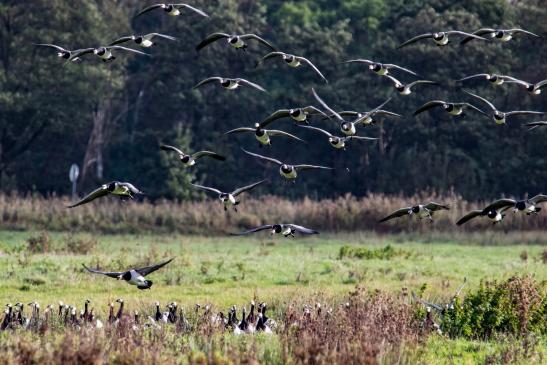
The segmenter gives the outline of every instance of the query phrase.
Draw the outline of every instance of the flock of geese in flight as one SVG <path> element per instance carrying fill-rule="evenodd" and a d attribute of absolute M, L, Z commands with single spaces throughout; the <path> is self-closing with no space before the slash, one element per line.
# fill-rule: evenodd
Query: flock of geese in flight
<path fill-rule="evenodd" d="M 272 138 L 285 137 L 300 143 L 305 142 L 300 138 L 283 130 L 267 129 L 273 123 L 288 118 L 304 130 L 323 136 L 334 149 L 343 149 L 352 141 L 372 141 L 377 139 L 358 135 L 358 128 L 375 123 L 378 116 L 401 117 L 401 115 L 384 109 L 390 98 L 375 108 L 367 112 L 349 111 L 335 111 L 312 88 L 312 93 L 319 107 L 311 105 L 278 110 L 253 126 L 236 128 L 226 132 L 227 135 L 247 133 L 254 134 L 260 147 L 272 145 Z M 256 67 L 279 58 L 290 67 L 308 66 L 324 83 L 328 82 L 322 72 L 307 58 L 279 51 L 270 42 L 255 34 L 233 34 L 218 32 L 208 36 L 196 46 L 196 52 L 221 42 L 239 51 L 245 51 L 249 46 L 265 48 L 269 52 L 257 62 Z M 176 37 L 159 33 L 123 36 L 107 45 L 74 50 L 69 50 L 54 44 L 36 44 L 40 46 L 56 49 L 58 57 L 68 62 L 79 62 L 89 56 L 95 55 L 105 63 L 115 60 L 114 52 L 123 51 L 144 55 L 148 53 L 119 45 L 131 43 L 143 48 L 153 47 L 156 41 L 176 41 Z M 483 28 L 471 33 L 455 30 L 428 33 L 419 35 L 402 43 L 398 48 L 406 47 L 415 43 L 432 40 L 439 48 L 450 44 L 452 39 L 458 37 L 461 46 L 471 42 L 508 42 L 516 36 L 540 37 L 534 33 L 521 29 L 505 29 Z M 440 100 L 429 101 L 417 109 L 414 116 L 434 108 L 441 108 L 452 116 L 462 116 L 467 110 L 489 117 L 497 124 L 505 124 L 507 118 L 516 115 L 541 115 L 545 112 L 528 110 L 501 111 L 488 100 L 474 93 L 465 90 L 476 102 L 480 102 L 483 107 L 467 102 L 451 102 Z M 415 72 L 402 66 L 363 59 L 353 59 L 343 62 L 350 64 L 365 64 L 371 72 L 389 81 L 398 93 L 405 96 L 410 94 L 418 87 L 439 85 L 434 81 L 423 79 Z M 547 195 L 540 194 L 532 198 L 519 200 L 500 199 L 479 210 L 471 211 L 458 221 L 457 226 L 479 217 L 485 217 L 495 224 L 502 221 L 508 208 L 528 215 L 537 213 L 542 209 L 537 205 L 547 201 Z M 68 207 L 73 208 L 108 195 L 114 195 L 126 200 L 145 193 L 129 182 L 114 181 L 103 185 Z M 258 160 L 278 167 L 280 176 L 293 182 L 301 172 L 315 170 L 333 170 L 329 167 L 284 161 L 248 151 L 242 148 L 242 152 Z M 465 77 L 456 81 L 463 83 L 475 79 L 482 79 L 494 85 L 513 84 L 520 86 L 532 95 L 538 95 L 547 85 L 547 80 L 531 83 L 504 75 L 482 73 Z M 170 262 L 170 260 L 158 265 L 142 269 L 131 269 L 125 272 L 104 272 L 87 268 L 88 271 L 124 280 L 140 289 L 148 289 L 153 284 L 145 276 Z M 383 222 L 396 218 L 413 215 L 419 218 L 432 220 L 435 212 L 449 209 L 449 205 L 431 202 L 401 208 L 378 221 Z M 236 211 L 239 204 L 238 196 L 266 182 L 262 180 L 227 192 L 211 187 L 195 184 L 191 186 L 217 195 L 226 211 L 230 206 Z M 265 87 L 245 79 L 214 76 L 200 81 L 194 88 L 216 85 L 228 90 L 245 87 L 266 93 Z M 235 235 L 244 235 L 266 230 L 272 234 L 281 234 L 286 237 L 294 237 L 295 233 L 308 235 L 320 232 L 296 224 L 276 223 L 253 228 Z M 202 157 L 223 161 L 225 157 L 211 151 L 200 151 L 187 154 L 175 146 L 161 145 L 161 150 L 177 155 L 184 167 L 193 167 Z M 209 17 L 205 12 L 187 4 L 156 4 L 144 8 L 136 16 L 159 10 L 170 16 L 178 16 L 187 11 L 203 17 Z M 335 121 L 339 126 L 341 136 L 310 124 L 311 119 Z M 400 72 L 419 78 L 411 83 L 404 83 L 392 75 Z M 532 129 L 547 124 L 547 120 L 525 124 Z"/>

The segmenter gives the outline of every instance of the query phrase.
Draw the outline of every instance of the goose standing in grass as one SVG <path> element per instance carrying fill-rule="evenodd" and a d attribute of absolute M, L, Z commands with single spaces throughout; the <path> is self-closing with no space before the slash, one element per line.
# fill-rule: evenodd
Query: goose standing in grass
<path fill-rule="evenodd" d="M 178 16 L 184 13 L 180 10 L 189 10 L 204 17 L 209 17 L 206 13 L 199 9 L 184 3 L 173 4 L 159 3 L 160 4 L 155 4 L 147 7 L 141 10 L 135 17 L 139 17 L 141 15 L 157 9 L 161 9 L 166 13 L 171 16 Z"/>
<path fill-rule="evenodd" d="M 535 129 L 539 127 L 543 127 L 547 126 L 547 121 L 536 121 L 538 122 L 533 122 L 524 124 L 523 126 L 525 127 L 529 127 L 528 129 L 529 131 Z"/>
<path fill-rule="evenodd" d="M 299 225 L 282 223 L 284 224 L 273 224 L 260 226 L 240 233 L 231 233 L 236 236 L 246 235 L 258 232 L 265 230 L 270 230 L 270 235 L 281 234 L 286 238 L 291 237 L 295 238 L 295 233 L 300 233 L 306 235 L 319 234 L 319 232 L 315 230 L 304 227 Z"/>
<path fill-rule="evenodd" d="M 148 54 L 134 49 L 116 45 L 112 46 L 104 46 L 93 48 L 82 49 L 78 51 L 73 53 L 70 59 L 71 60 L 82 57 L 86 55 L 94 55 L 100 58 L 103 62 L 107 62 L 115 60 L 117 58 L 113 54 L 113 50 L 121 50 L 138 54 L 142 55 L 151 56 Z"/>
<path fill-rule="evenodd" d="M 7 304 L 4 312 L 4 316 L 1 323 L 0 324 L 0 331 L 4 331 L 4 330 L 8 329 L 8 328 L 12 321 L 13 309 L 12 304 Z"/>
<path fill-rule="evenodd" d="M 287 132 L 279 130 L 270 130 L 261 128 L 259 123 L 256 123 L 254 128 L 244 127 L 236 128 L 224 133 L 226 135 L 238 133 L 253 133 L 258 141 L 259 143 L 259 147 L 267 146 L 271 146 L 271 137 L 276 136 L 283 136 L 288 137 L 301 142 L 306 142 L 301 139 Z"/>
<path fill-rule="evenodd" d="M 166 265 L 170 263 L 173 259 L 172 257 L 171 259 L 155 265 L 138 268 L 133 268 L 125 271 L 117 272 L 106 272 L 98 270 L 92 269 L 83 264 L 82 265 L 86 270 L 92 273 L 103 275 L 120 280 L 124 280 L 129 284 L 137 286 L 138 289 L 150 289 L 153 284 L 152 280 L 146 280 L 145 277 Z"/>
<path fill-rule="evenodd" d="M 302 164 L 296 165 L 292 165 L 284 163 L 276 159 L 264 156 L 249 152 L 244 149 L 241 150 L 247 154 L 253 156 L 267 162 L 273 163 L 279 165 L 279 171 L 280 175 L 289 180 L 293 180 L 297 178 L 297 172 L 300 171 L 314 169 L 321 169 L 332 170 L 332 168 L 328 167 L 313 165 Z"/>
<path fill-rule="evenodd" d="M 42 43 L 40 44 L 33 44 L 36 46 L 52 48 L 56 50 L 57 52 L 57 57 L 61 58 L 68 61 L 74 62 L 76 63 L 81 61 L 81 57 L 75 57 L 74 55 L 82 51 L 82 49 L 74 50 L 69 50 L 54 44 L 46 44 Z"/>
<path fill-rule="evenodd" d="M 162 144 L 159 149 L 166 151 L 172 151 L 177 153 L 182 164 L 186 167 L 190 167 L 195 165 L 197 160 L 203 157 L 209 157 L 221 161 L 225 161 L 226 159 L 225 157 L 218 154 L 214 152 L 204 150 L 196 152 L 192 154 L 186 154 L 180 149 L 170 145 L 166 145 Z"/>
<path fill-rule="evenodd" d="M 289 66 L 295 68 L 299 67 L 304 63 L 310 67 L 322 78 L 325 83 L 329 83 L 325 77 L 315 65 L 311 61 L 306 58 L 299 56 L 278 51 L 274 51 L 269 53 L 263 57 L 258 61 L 256 66 L 259 66 L 267 60 L 279 57 Z"/>
<path fill-rule="evenodd" d="M 464 109 L 468 108 L 484 115 L 488 115 L 486 113 L 477 107 L 469 103 L 465 102 L 460 102 L 456 103 L 439 100 L 433 100 L 424 104 L 420 107 L 414 112 L 414 116 L 431 109 L 437 107 L 441 107 L 444 111 L 453 116 L 465 116 Z"/>
<path fill-rule="evenodd" d="M 376 62 L 366 59 L 354 59 L 342 62 L 343 63 L 363 63 L 368 65 L 368 69 L 380 76 L 384 76 L 390 73 L 390 70 L 399 70 L 411 74 L 415 76 L 419 76 L 417 73 L 407 68 L 402 67 L 395 64 L 387 64 Z"/>
<path fill-rule="evenodd" d="M 217 83 L 224 88 L 228 90 L 234 90 L 241 86 L 247 86 L 263 92 L 268 92 L 263 87 L 257 84 L 242 78 L 226 78 L 220 77 L 214 76 L 216 77 L 210 77 L 205 79 L 201 81 L 192 88 L 196 89 L 206 84 L 213 83 Z"/>
<path fill-rule="evenodd" d="M 131 41 L 137 45 L 144 48 L 148 48 L 157 45 L 153 40 L 155 37 L 174 41 L 178 40 L 175 37 L 159 33 L 150 33 L 143 35 L 133 35 L 121 37 L 109 44 L 109 46 L 113 46 L 119 44 Z"/>
<path fill-rule="evenodd" d="M 459 82 L 463 82 L 474 79 L 479 78 L 480 78 L 484 79 L 488 81 L 492 84 L 497 86 L 501 85 L 506 82 L 515 82 L 519 81 L 517 79 L 510 76 L 497 74 L 493 73 L 492 74 L 484 73 L 478 73 L 480 74 L 476 74 L 468 76 L 458 80 L 455 81 Z"/>
<path fill-rule="evenodd" d="M 212 34 L 208 36 L 201 42 L 196 46 L 196 51 L 199 51 L 205 47 L 221 39 L 225 39 L 229 45 L 236 49 L 246 50 L 248 46 L 246 42 L 250 40 L 256 41 L 260 44 L 266 47 L 272 51 L 275 51 L 275 47 L 270 43 L 264 39 L 255 34 L 230 34 L 217 32 Z"/>
<path fill-rule="evenodd" d="M 470 34 L 473 35 L 466 37 L 459 43 L 465 44 L 477 38 L 475 36 L 482 36 L 491 39 L 499 41 L 504 42 L 510 41 L 516 34 L 523 34 L 538 38 L 541 36 L 526 30 L 520 28 L 506 29 L 482 28 Z"/>
<path fill-rule="evenodd" d="M 431 221 L 433 221 L 433 216 L 434 212 L 442 210 L 448 210 L 450 209 L 448 205 L 435 203 L 436 202 L 431 202 L 424 205 L 421 204 L 402 208 L 395 211 L 378 221 L 380 222 L 378 223 L 387 221 L 392 219 L 401 217 L 406 216 L 416 215 L 420 219 L 427 218 Z"/>
<path fill-rule="evenodd" d="M 103 185 L 92 192 L 79 201 L 66 207 L 70 208 L 74 208 L 74 207 L 86 204 L 98 198 L 111 194 L 120 197 L 121 200 L 134 199 L 135 195 L 142 195 L 146 194 L 132 184 L 127 182 L 122 182 L 114 181 Z"/>
<path fill-rule="evenodd" d="M 427 85 L 439 85 L 439 83 L 434 81 L 424 80 L 417 80 L 407 84 L 405 84 L 390 75 L 386 75 L 385 77 L 389 78 L 393 83 L 394 88 L 402 95 L 407 96 L 405 95 L 410 95 L 412 92 L 412 87 L 422 84 Z"/>
<path fill-rule="evenodd" d="M 485 99 L 479 96 L 468 91 L 464 90 L 468 94 L 482 101 L 489 106 L 492 112 L 491 116 L 495 123 L 499 125 L 502 125 L 506 123 L 506 118 L 510 116 L 517 115 L 541 115 L 545 114 L 544 112 L 532 111 L 517 111 L 503 112 L 498 110 L 492 103 Z"/>
<path fill-rule="evenodd" d="M 237 206 L 241 203 L 235 198 L 243 193 L 251 190 L 257 186 L 265 182 L 267 180 L 262 180 L 255 183 L 235 189 L 234 191 L 227 193 L 214 188 L 209 187 L 196 184 L 191 184 L 192 186 L 208 191 L 218 194 L 218 198 L 222 203 L 226 212 L 228 205 L 232 205 L 237 213 Z"/>
<path fill-rule="evenodd" d="M 449 36 L 459 36 L 470 37 L 474 39 L 477 39 L 486 41 L 487 39 L 478 35 L 472 34 L 465 32 L 457 30 L 449 30 L 451 31 L 446 31 L 422 34 L 412 38 L 404 42 L 396 48 L 399 49 L 424 39 L 432 39 L 436 45 L 441 47 L 446 45 L 450 43 Z"/>
<path fill-rule="evenodd" d="M 471 220 L 478 217 L 487 217 L 493 224 L 497 224 L 503 220 L 505 216 L 505 211 L 510 208 L 514 204 L 514 200 L 510 199 L 500 199 L 495 201 L 481 210 L 473 210 L 456 222 L 458 226 L 462 225 Z"/>
<path fill-rule="evenodd" d="M 302 108 L 282 109 L 278 110 L 273 113 L 265 119 L 259 124 L 259 128 L 263 128 L 275 121 L 282 118 L 290 118 L 296 123 L 302 123 L 309 124 L 310 117 L 321 115 L 327 117 L 325 113 L 313 106 L 307 106 Z"/>
<path fill-rule="evenodd" d="M 328 137 L 328 141 L 331 146 L 337 149 L 345 149 L 348 142 L 354 139 L 358 140 L 362 140 L 371 141 L 378 140 L 378 138 L 367 137 L 361 136 L 350 136 L 340 137 L 332 135 L 331 133 L 323 129 L 311 126 L 299 126 L 308 129 L 317 131 L 322 133 Z"/>
<path fill-rule="evenodd" d="M 515 78 L 512 82 L 522 86 L 531 94 L 533 95 L 537 95 L 541 94 L 543 88 L 547 87 L 547 79 L 545 80 L 540 81 L 536 83 L 530 83 L 522 80 L 516 79 Z"/>

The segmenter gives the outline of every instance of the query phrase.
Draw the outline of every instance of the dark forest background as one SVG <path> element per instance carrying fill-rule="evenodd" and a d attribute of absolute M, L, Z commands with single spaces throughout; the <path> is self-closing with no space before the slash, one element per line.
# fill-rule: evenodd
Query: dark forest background
<path fill-rule="evenodd" d="M 244 0 L 194 1 L 190 3 L 210 14 L 210 19 L 192 15 L 170 17 L 157 10 L 134 20 L 135 13 L 151 1 L 119 0 L 38 0 L 26 1 L 0 0 L 0 190 L 69 195 L 68 169 L 73 162 L 81 166 L 80 194 L 107 180 L 132 181 L 152 197 L 187 198 L 196 193 L 186 183 L 196 181 L 226 189 L 272 176 L 272 184 L 262 187 L 263 191 L 290 197 L 334 197 L 350 192 L 358 196 L 371 192 L 412 194 L 424 190 L 442 192 L 453 190 L 467 199 L 490 198 L 505 194 L 520 196 L 542 192 L 547 178 L 547 130 L 527 131 L 521 124 L 540 119 L 535 117 L 512 117 L 505 126 L 496 126 L 492 120 L 469 113 L 465 120 L 454 120 L 439 109 L 413 118 L 414 109 L 429 100 L 469 101 L 485 107 L 465 94 L 452 80 L 479 72 L 496 72 L 535 82 L 547 78 L 547 7 L 544 0 L 511 1 L 503 0 L 318 0 L 314 1 Z M 352 143 L 347 151 L 336 151 L 315 133 L 294 127 L 290 120 L 276 122 L 271 128 L 287 130 L 310 142 L 307 146 L 277 137 L 271 148 L 259 150 L 253 135 L 223 136 L 224 131 L 240 126 L 250 126 L 278 109 L 316 104 L 311 93 L 312 86 L 335 110 L 369 110 L 393 95 L 387 109 L 405 115 L 402 119 L 390 118 L 360 130 L 361 135 L 382 138 L 378 143 Z M 176 43 L 160 39 L 150 58 L 119 52 L 115 62 L 104 64 L 93 56 L 78 64 L 64 64 L 52 50 L 36 47 L 32 43 L 53 43 L 73 49 L 107 44 L 122 35 L 159 32 L 180 38 Z M 310 58 L 330 81 L 327 86 L 308 68 L 291 69 L 278 60 L 255 69 L 255 61 L 268 51 L 252 42 L 246 55 L 220 41 L 197 54 L 194 46 L 210 33 L 218 31 L 232 33 L 254 32 L 271 41 L 280 50 Z M 509 27 L 519 26 L 544 36 L 541 40 L 522 36 L 508 43 L 471 42 L 463 48 L 456 43 L 440 49 L 427 41 L 398 51 L 396 45 L 421 32 L 454 29 L 472 31 L 481 27 Z M 350 58 L 366 58 L 403 65 L 430 79 L 444 83 L 442 87 L 419 87 L 407 98 L 394 93 L 389 81 L 373 74 L 363 65 L 339 63 Z M 547 93 L 534 97 L 515 85 L 492 86 L 479 81 L 466 86 L 490 100 L 502 110 L 526 109 L 547 110 Z M 240 147 L 296 163 L 313 163 L 337 167 L 336 172 L 304 172 L 296 184 L 283 184 L 274 166 L 266 166 L 241 153 Z M 174 156 L 159 151 L 159 143 L 177 144 L 187 151 L 209 149 L 228 156 L 226 163 L 203 159 L 194 169 L 185 170 Z M 268 94 L 241 88 L 232 93 L 213 86 L 192 90 L 192 85 L 209 76 L 244 77 L 266 87 Z M 332 121 L 319 121 L 315 124 L 334 133 L 339 126 Z M 411 81 L 410 74 L 396 73 L 401 79 Z"/>

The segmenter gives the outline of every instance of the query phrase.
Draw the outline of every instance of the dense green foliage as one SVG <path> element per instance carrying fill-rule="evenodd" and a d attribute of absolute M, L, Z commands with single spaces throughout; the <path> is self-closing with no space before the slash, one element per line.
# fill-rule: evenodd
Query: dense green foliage
<path fill-rule="evenodd" d="M 516 117 L 504 127 L 470 113 L 466 120 L 452 120 L 439 110 L 412 117 L 413 110 L 430 99 L 471 100 L 450 80 L 481 72 L 500 72 L 535 82 L 547 78 L 546 41 L 522 37 L 506 44 L 472 42 L 463 48 L 455 43 L 441 49 L 426 43 L 399 50 L 394 49 L 400 42 L 424 31 L 453 29 L 473 30 L 483 26 L 522 26 L 545 37 L 547 9 L 541 0 L 510 2 L 503 0 L 446 0 L 256 1 L 224 0 L 191 2 L 212 15 L 207 19 L 190 15 L 172 18 L 156 11 L 133 20 L 143 3 L 135 0 L 81 0 L 76 7 L 68 0 L 35 0 L 30 10 L 25 2 L 10 0 L 0 3 L 0 190 L 70 193 L 67 174 L 70 163 L 86 164 L 79 191 L 87 191 L 99 181 L 115 179 L 132 181 L 153 197 L 187 198 L 193 195 L 185 183 L 193 179 L 226 189 L 271 175 L 275 182 L 262 190 L 287 196 L 335 196 L 350 192 L 360 196 L 369 191 L 410 194 L 425 189 L 440 191 L 453 189 L 468 199 L 540 192 L 547 177 L 545 154 L 547 147 L 544 130 L 526 131 L 520 124 L 533 119 Z M 338 62 L 352 58 L 368 58 L 405 65 L 427 78 L 444 83 L 442 87 L 424 87 L 407 98 L 396 95 L 386 108 L 405 115 L 401 120 L 391 118 L 363 131 L 365 135 L 382 137 L 379 143 L 355 143 L 346 151 L 335 151 L 311 132 L 295 128 L 289 120 L 273 124 L 312 142 L 302 146 L 279 138 L 262 153 L 297 163 L 320 163 L 338 168 L 336 175 L 329 172 L 311 173 L 289 187 L 279 181 L 276 168 L 267 168 L 241 153 L 240 146 L 256 150 L 253 135 L 226 138 L 221 134 L 236 126 L 249 126 L 278 109 L 313 104 L 312 87 L 335 109 L 369 110 L 384 101 L 393 91 L 388 81 L 377 77 L 360 65 L 343 65 Z M 105 64 L 93 58 L 79 64 L 62 64 L 51 50 L 34 47 L 32 43 L 56 43 L 72 49 L 107 43 L 122 35 L 156 31 L 181 38 L 179 42 L 160 41 L 150 58 L 120 53 L 116 62 Z M 196 53 L 193 47 L 208 34 L 216 31 L 258 33 L 282 50 L 309 57 L 330 80 L 325 87 L 315 73 L 304 67 L 294 70 L 274 61 L 255 69 L 255 62 L 266 50 L 253 44 L 245 55 L 219 43 Z M 534 98 L 515 85 L 492 86 L 479 82 L 467 86 L 494 102 L 500 109 L 547 109 L 545 93 Z M 228 162 L 205 161 L 190 174 L 157 148 L 161 142 L 199 149 L 211 149 L 228 156 Z M 268 88 L 269 94 L 241 89 L 233 93 L 209 86 L 192 91 L 192 86 L 202 79 L 214 75 L 247 78 Z M 337 131 L 335 122 L 317 121 L 324 128 Z"/>

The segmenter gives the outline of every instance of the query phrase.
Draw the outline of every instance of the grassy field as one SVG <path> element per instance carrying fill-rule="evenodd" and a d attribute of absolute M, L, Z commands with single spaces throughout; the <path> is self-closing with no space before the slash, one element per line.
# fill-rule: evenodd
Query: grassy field
<path fill-rule="evenodd" d="M 88 235 L 74 236 L 64 233 L 50 233 L 38 240 L 45 248 L 43 253 L 29 253 L 27 240 L 31 237 L 40 237 L 40 232 L 0 231 L 0 301 L 6 303 L 38 301 L 44 307 L 62 300 L 81 309 L 84 299 L 90 298 L 97 314 L 105 316 L 110 302 L 123 297 L 129 309 L 152 310 L 153 302 L 157 300 L 164 304 L 175 300 L 188 311 L 196 304 L 211 304 L 222 311 L 234 304 L 241 308 L 254 298 L 271 304 L 272 318 L 286 310 L 287 303 L 293 302 L 314 304 L 318 297 L 326 305 L 337 306 L 358 286 L 368 290 L 376 289 L 398 295 L 403 292 L 423 290 L 423 297 L 435 301 L 448 300 L 466 277 L 468 283 L 462 294 L 477 289 L 481 281 L 504 280 L 511 276 L 532 274 L 539 283 L 547 279 L 547 267 L 545 263 L 547 237 L 536 244 L 520 245 L 521 235 L 484 236 L 485 245 L 478 245 L 479 236 L 441 237 L 427 234 L 418 239 L 401 235 L 348 234 L 326 235 L 295 239 L 271 238 L 266 234 L 247 238 L 164 235 Z M 516 342 L 451 340 L 441 336 L 432 336 L 414 352 L 408 362 L 456 362 L 459 357 L 469 363 L 483 359 L 502 348 L 514 346 Z M 141 291 L 122 282 L 85 272 L 81 264 L 113 270 L 156 262 L 175 256 L 171 264 L 149 277 L 155 282 L 150 291 Z M 539 362 L 545 354 L 546 347 L 544 338 L 537 348 L 537 354 L 523 362 Z M 411 304 L 410 295 L 402 300 Z"/>

